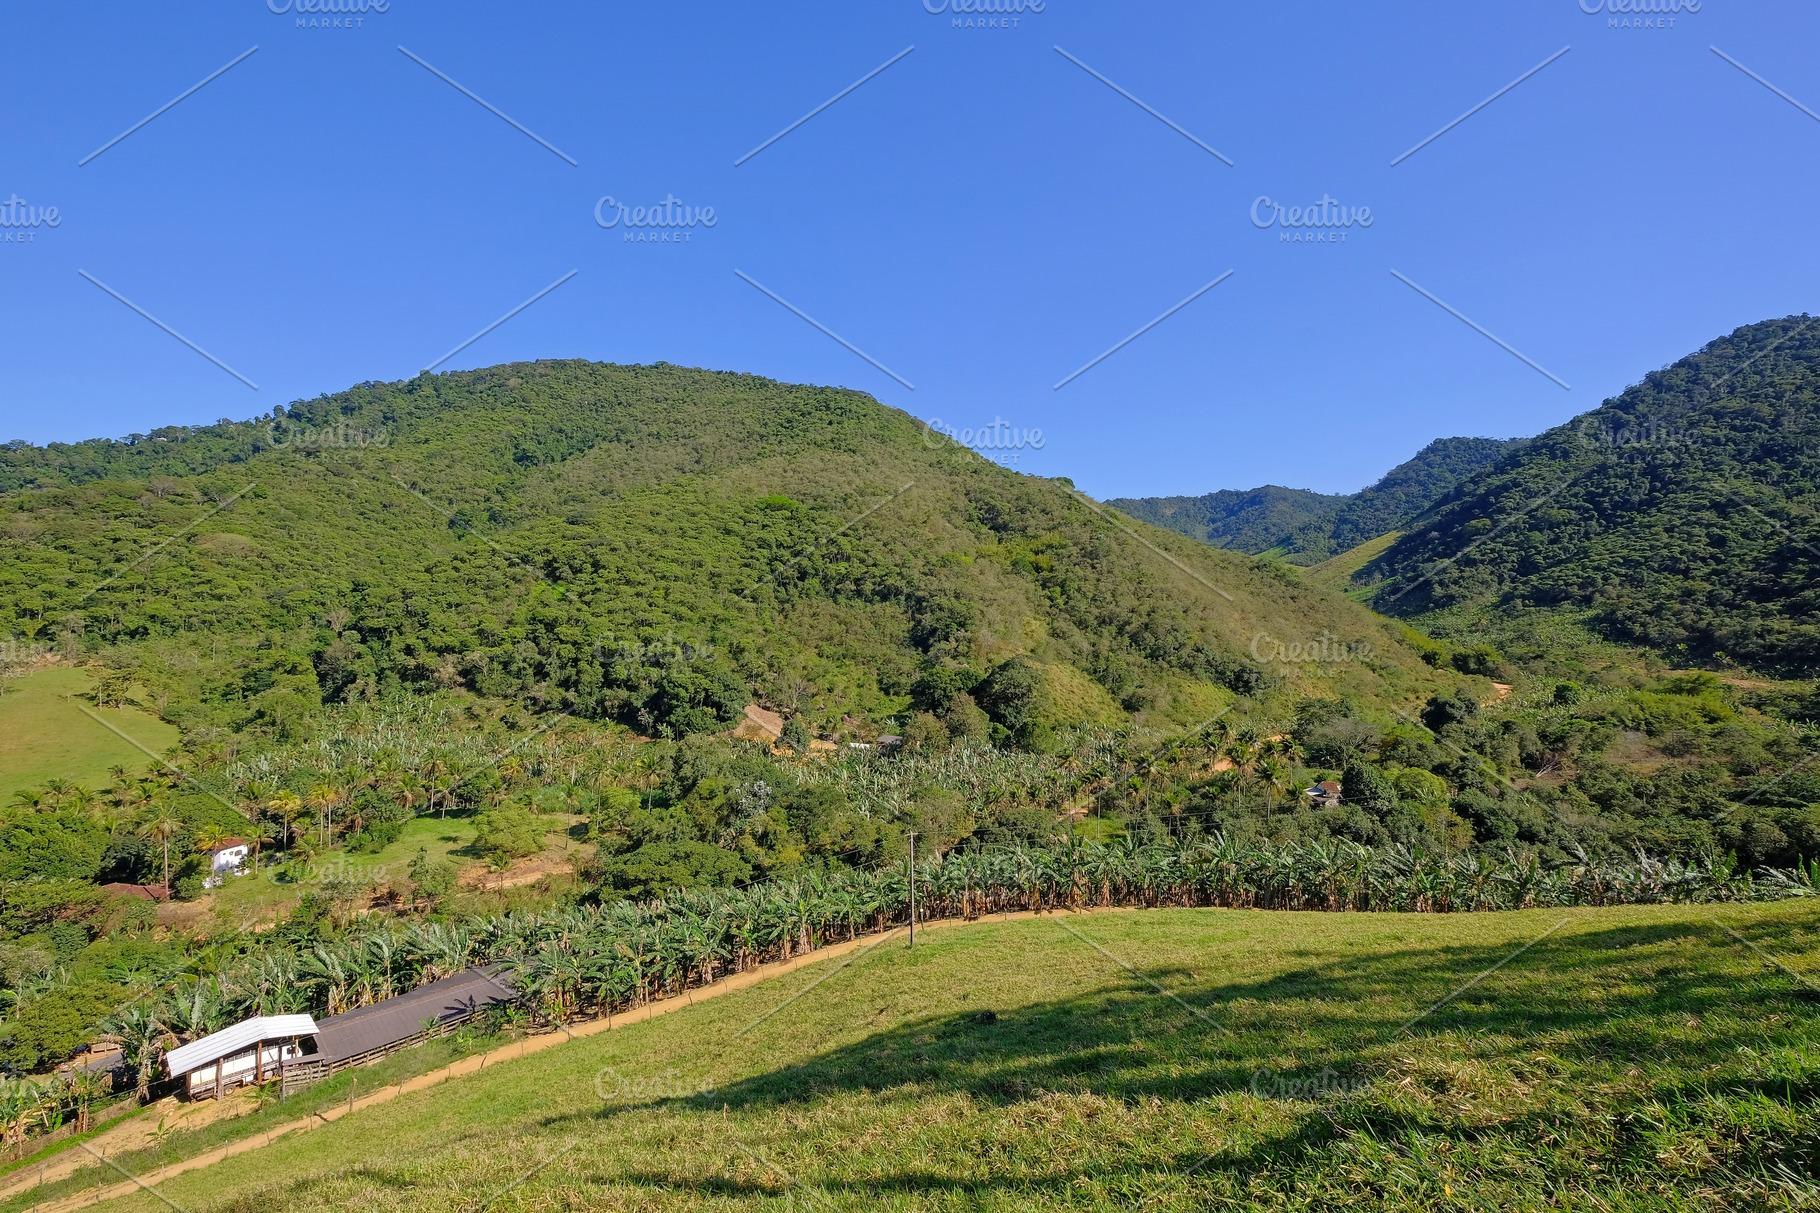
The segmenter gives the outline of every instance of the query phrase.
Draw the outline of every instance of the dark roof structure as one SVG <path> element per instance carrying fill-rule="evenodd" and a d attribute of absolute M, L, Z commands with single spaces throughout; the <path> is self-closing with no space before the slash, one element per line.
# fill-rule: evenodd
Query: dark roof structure
<path fill-rule="evenodd" d="M 311 1059 L 334 1063 L 394 1045 L 424 1031 L 427 1020 L 439 1025 L 465 1018 L 494 1005 L 515 1001 L 516 993 L 494 972 L 470 968 L 398 996 L 356 1010 L 317 1021 L 316 1050 Z"/>

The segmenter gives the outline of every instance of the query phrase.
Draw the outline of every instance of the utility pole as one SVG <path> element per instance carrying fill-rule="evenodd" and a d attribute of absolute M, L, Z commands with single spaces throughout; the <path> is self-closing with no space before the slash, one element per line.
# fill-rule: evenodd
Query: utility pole
<path fill-rule="evenodd" d="M 915 879 L 915 831 L 908 831 L 907 836 L 909 843 L 909 948 L 914 949 L 916 918 Z"/>

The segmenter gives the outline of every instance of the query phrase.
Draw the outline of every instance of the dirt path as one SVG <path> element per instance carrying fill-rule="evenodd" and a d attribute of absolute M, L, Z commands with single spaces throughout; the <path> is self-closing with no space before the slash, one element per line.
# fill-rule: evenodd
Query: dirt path
<path fill-rule="evenodd" d="M 290 1134 L 308 1131 L 351 1114 L 486 1068 L 582 1038 L 645 1021 L 715 997 L 742 990 L 824 960 L 873 949 L 905 934 L 902 927 L 826 946 L 821 949 L 724 978 L 708 986 L 606 1018 L 591 1020 L 477 1055 L 187 1159 L 176 1161 L 145 1176 L 82 1191 L 65 1198 L 31 1206 L 31 1213 L 66 1213 L 147 1189 L 168 1178 L 199 1169 L 260 1148 Z M 67 1177 L 95 1159 L 78 1145 L 32 1174 L 30 1183 L 17 1182 L 0 1190 L 0 1198 L 16 1196 L 40 1184 Z M 946 919 L 917 924 L 925 931 L 983 923 L 994 923 L 1053 916 L 1053 912 L 1024 911 L 982 916 L 970 920 Z M 141 1140 L 126 1135 L 115 1141 L 115 1129 L 84 1144 L 102 1159 L 141 1146 L 150 1140 L 149 1129 Z M 1091 914 L 1140 912 L 1135 907 L 1105 907 L 1070 912 Z M 195 1127 L 223 1118 L 219 1112 L 203 1121 L 190 1120 L 173 1127 Z M 248 1112 L 257 1107 L 256 1097 L 247 1092 Z"/>
<path fill-rule="evenodd" d="M 255 1111 L 261 1105 L 256 1093 L 248 1088 L 215 1100 L 185 1102 L 173 1095 L 157 1101 L 83 1143 L 79 1143 L 33 1166 L 13 1173 L 0 1180 L 0 1199 L 6 1199 L 41 1185 L 63 1179 L 95 1161 L 89 1149 L 106 1156 L 146 1148 L 167 1132 L 197 1129 L 222 1120 L 237 1118 Z"/>

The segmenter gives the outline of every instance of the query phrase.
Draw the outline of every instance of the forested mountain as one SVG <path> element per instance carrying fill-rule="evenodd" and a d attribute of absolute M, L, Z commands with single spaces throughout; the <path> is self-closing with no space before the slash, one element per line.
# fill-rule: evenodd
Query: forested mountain
<path fill-rule="evenodd" d="M 1811 678 L 1820 660 L 1820 320 L 1803 314 L 1746 326 L 1659 371 L 1594 410 L 1535 438 L 1461 484 L 1358 575 L 1360 583 L 1380 586 L 1373 600 L 1380 610 L 1411 616 L 1454 608 L 1479 617 L 1488 606 L 1501 618 L 1535 607 L 1574 611 L 1603 636 L 1683 658 L 1733 660 L 1768 671 Z"/>
<path fill-rule="evenodd" d="M 1484 438 L 1447 438 L 1434 441 L 1372 485 L 1355 494 L 1325 494 L 1271 485 L 1249 490 L 1222 490 L 1196 497 L 1118 498 L 1108 503 L 1128 514 L 1217 546 L 1255 554 L 1274 550 L 1295 564 L 1312 564 L 1401 526 L 1434 504 L 1464 478 L 1488 466 L 1514 445 L 1515 441 Z"/>
<path fill-rule="evenodd" d="M 1436 676 L 1386 623 L 1339 597 L 1157 531 L 1143 536 L 1061 482 L 1018 475 L 958 447 L 929 450 L 914 419 L 856 392 L 786 385 L 742 374 L 552 361 L 364 385 L 245 422 L 44 448 L 14 443 L 1 451 L 0 633 L 105 658 L 144 685 L 176 724 L 280 730 L 319 704 L 450 687 L 669 735 L 723 728 L 754 697 L 832 735 L 854 720 L 873 732 L 971 693 L 1009 736 L 1134 718 L 1168 728 L 1208 717 L 1235 694 L 1303 683 L 1299 666 L 1256 662 L 1247 649 L 1259 632 L 1295 641 L 1328 632 L 1368 646 L 1374 658 L 1322 673 L 1324 688 L 1410 705 L 1434 689 Z"/>

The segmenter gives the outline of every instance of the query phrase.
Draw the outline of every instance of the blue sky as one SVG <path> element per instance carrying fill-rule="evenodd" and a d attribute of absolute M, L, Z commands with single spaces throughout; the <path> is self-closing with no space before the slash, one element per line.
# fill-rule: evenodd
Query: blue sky
<path fill-rule="evenodd" d="M 0 54 L 10 99 L 0 195 L 58 209 L 60 222 L 0 248 L 0 436 L 45 442 L 253 415 L 364 380 L 407 378 L 573 269 L 575 276 L 442 365 L 448 370 L 544 356 L 692 364 L 851 387 L 948 426 L 1040 428 L 1045 442 L 1015 464 L 1104 495 L 1193 492 L 1274 482 L 1338 492 L 1359 488 L 1435 436 L 1533 434 L 1741 324 L 1818 308 L 1820 123 L 1710 48 L 1820 113 L 1820 8 L 1797 0 L 1717 1 L 1625 29 L 1588 0 L 1298 5 L 1051 1 L 1007 28 L 967 29 L 918 0 L 771 4 L 543 4 L 397 0 L 348 29 L 303 29 L 282 0 L 214 0 L 190 5 L 65 3 L 14 7 Z M 603 195 L 635 207 L 674 197 L 716 213 L 684 243 L 630 244 L 593 217 Z M 1289 207 L 1329 197 L 1372 214 L 1341 243 L 1286 243 L 1251 219 L 1261 196 Z M 1052 385 L 1229 269 L 1231 276 L 1059 390 Z M 79 275 L 83 270 L 258 384 L 253 391 Z M 915 385 L 912 391 L 788 312 L 735 273 L 741 271 Z M 85 165 L 78 161 L 254 45 L 258 51 Z M 909 46 L 916 49 L 742 165 L 735 160 Z M 1394 167 L 1391 160 L 1566 46 L 1571 50 Z M 1567 391 L 1398 280 L 1395 270 L 1566 383 Z M 400 45 L 530 129 L 560 157 L 405 56 Z M 1192 134 L 1192 142 L 1056 51 L 1056 46 Z"/>

